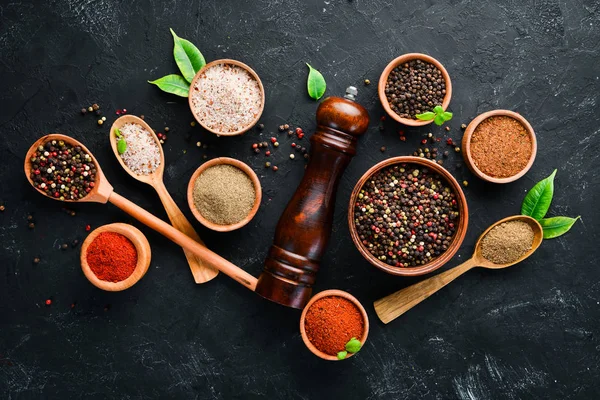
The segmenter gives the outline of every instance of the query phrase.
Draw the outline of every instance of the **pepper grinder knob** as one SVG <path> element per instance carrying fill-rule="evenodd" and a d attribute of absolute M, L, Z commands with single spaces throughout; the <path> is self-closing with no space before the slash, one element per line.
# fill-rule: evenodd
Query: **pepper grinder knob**
<path fill-rule="evenodd" d="M 310 159 L 303 178 L 281 217 L 276 228 L 274 241 L 265 260 L 264 269 L 258 280 L 256 292 L 265 298 L 286 306 L 302 309 L 310 299 L 322 256 L 326 248 L 331 232 L 336 193 L 341 176 L 356 152 L 357 138 L 366 132 L 369 122 L 367 110 L 355 101 L 358 92 L 355 87 L 349 86 L 344 97 L 328 97 L 319 106 L 316 113 L 317 129 L 311 140 Z"/>

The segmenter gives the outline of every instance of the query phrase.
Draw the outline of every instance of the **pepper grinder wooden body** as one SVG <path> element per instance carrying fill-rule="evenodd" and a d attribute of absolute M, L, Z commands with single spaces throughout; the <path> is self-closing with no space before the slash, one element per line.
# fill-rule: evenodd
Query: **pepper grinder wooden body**
<path fill-rule="evenodd" d="M 295 308 L 303 308 L 310 299 L 320 262 L 331 233 L 336 193 L 341 176 L 356 152 L 357 138 L 367 130 L 369 119 L 366 109 L 354 101 L 357 89 L 349 86 L 344 97 L 329 97 L 320 104 L 316 112 L 317 128 L 315 133 L 311 138 L 310 160 L 301 183 L 283 213 L 277 225 L 273 244 L 269 251 L 264 265 L 264 269 L 258 280 L 256 292 L 267 299 L 283 305 Z"/>

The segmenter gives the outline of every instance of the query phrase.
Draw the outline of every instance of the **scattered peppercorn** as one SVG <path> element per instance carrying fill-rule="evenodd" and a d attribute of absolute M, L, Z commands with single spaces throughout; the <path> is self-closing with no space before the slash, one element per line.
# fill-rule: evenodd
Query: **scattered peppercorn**
<path fill-rule="evenodd" d="M 164 131 L 167 132 L 171 131 L 170 130 L 170 129 L 167 125 L 165 128 L 164 126 Z"/>
<path fill-rule="evenodd" d="M 96 111 L 100 109 L 100 106 L 97 104 L 95 102 L 92 106 L 92 108 L 95 112 Z"/>
<path fill-rule="evenodd" d="M 254 151 L 256 154 L 260 153 L 260 149 L 259 148 L 255 148 Z"/>
<path fill-rule="evenodd" d="M 273 171 L 277 171 L 278 169 L 278 167 L 277 166 L 273 166 L 272 169 Z"/>
<path fill-rule="evenodd" d="M 32 222 L 31 221 L 28 225 L 29 229 L 33 229 L 35 228 L 35 224 Z"/>
<path fill-rule="evenodd" d="M 101 126 L 101 124 L 102 126 L 104 121 L 100 119 L 97 121 L 97 124 Z"/>
<path fill-rule="evenodd" d="M 274 147 L 279 147 L 279 141 L 278 143 L 277 141 L 273 143 Z"/>
<path fill-rule="evenodd" d="M 288 136 L 292 136 L 294 132 L 291 130 L 288 131 Z"/>
<path fill-rule="evenodd" d="M 449 152 L 448 151 L 444 151 L 443 156 L 444 157 L 448 158 L 447 157 L 449 156 Z"/>
<path fill-rule="evenodd" d="M 45 302 L 46 305 L 49 306 L 52 304 L 52 300 L 51 299 L 47 299 Z"/>
<path fill-rule="evenodd" d="M 284 124 L 284 130 L 288 130 L 290 126 L 288 125 L 290 124 Z"/>
<path fill-rule="evenodd" d="M 73 217 L 76 215 L 76 212 L 72 210 L 72 211 L 69 212 L 69 215 Z"/>
<path fill-rule="evenodd" d="M 290 156 L 290 159 L 294 159 L 295 157 L 295 155 L 294 154 L 290 154 L 289 158 Z"/>
<path fill-rule="evenodd" d="M 143 121 L 145 118 L 145 117 L 142 113 L 142 115 L 140 115 L 140 117 Z"/>
<path fill-rule="evenodd" d="M 467 125 L 463 123 L 462 125 L 461 123 L 461 129 L 463 129 L 463 130 L 467 128 Z"/>
<path fill-rule="evenodd" d="M 63 250 L 65 250 L 69 247 L 68 244 L 64 243 L 59 247 Z"/>
<path fill-rule="evenodd" d="M 89 112 L 93 112 L 94 110 L 92 106 L 89 106 L 87 110 Z"/>
<path fill-rule="evenodd" d="M 5 210 L 5 206 L 4 205 L 0 205 L 0 212 L 4 212 Z"/>
<path fill-rule="evenodd" d="M 397 66 L 391 71 L 387 79 L 385 90 L 386 96 L 392 110 L 401 117 L 414 119 L 416 115 L 427 111 L 431 111 L 436 105 L 441 105 L 446 93 L 446 83 L 440 70 L 432 64 L 426 62 L 421 60 L 412 60 Z"/>
<path fill-rule="evenodd" d="M 266 151 L 265 153 L 265 157 L 266 155 L 267 157 L 271 155 L 271 151 Z"/>
<path fill-rule="evenodd" d="M 459 213 L 455 194 L 448 183 L 436 173 L 420 166 L 407 164 L 397 164 L 378 171 L 367 181 L 359 193 L 354 209 L 354 221 L 360 240 L 367 251 L 384 263 L 397 267 L 411 267 L 425 264 L 438 257 L 448 249 L 455 232 L 455 221 L 459 217 Z"/>
<path fill-rule="evenodd" d="M 285 129 L 284 125 L 279 125 L 278 129 L 279 129 L 280 132 L 283 132 Z"/>
<path fill-rule="evenodd" d="M 80 111 L 82 115 L 85 115 L 87 113 L 87 109 L 86 108 L 82 108 Z"/>
<path fill-rule="evenodd" d="M 448 126 L 446 126 L 445 129 L 446 131 L 450 131 L 452 129 Z"/>
<path fill-rule="evenodd" d="M 386 147 L 384 146 L 383 145 L 380 149 L 380 150 L 382 153 L 386 151 Z"/>
<path fill-rule="evenodd" d="M 369 79 L 365 79 L 364 82 L 365 85 L 370 85 L 371 81 Z"/>
<path fill-rule="evenodd" d="M 74 248 L 78 246 L 79 242 L 79 240 L 75 239 L 74 239 L 71 244 L 72 247 Z"/>
<path fill-rule="evenodd" d="M 41 260 L 39 257 L 35 257 L 33 260 L 34 265 L 35 264 L 38 264 Z"/>
<path fill-rule="evenodd" d="M 106 121 L 106 117 L 102 117 L 101 119 L 104 123 Z"/>
<path fill-rule="evenodd" d="M 272 165 L 271 164 L 270 162 L 266 162 L 265 165 L 266 168 L 268 168 Z"/>
<path fill-rule="evenodd" d="M 193 127 L 197 126 L 196 125 L 196 121 L 192 121 L 191 123 L 190 121 L 190 126 Z"/>
<path fill-rule="evenodd" d="M 91 226 L 89 224 L 85 226 L 85 229 L 88 233 L 91 229 Z"/>
<path fill-rule="evenodd" d="M 468 181 L 465 180 L 462 182 L 463 186 L 467 187 L 468 185 Z"/>
<path fill-rule="evenodd" d="M 309 159 L 309 154 L 304 154 L 304 158 L 307 159 Z"/>
<path fill-rule="evenodd" d="M 458 146 L 454 148 L 455 152 L 460 152 L 461 151 L 460 146 L 459 148 Z"/>
<path fill-rule="evenodd" d="M 264 124 L 261 123 L 257 126 L 260 131 L 264 130 Z"/>
<path fill-rule="evenodd" d="M 274 143 L 278 140 L 274 137 L 271 137 L 270 139 L 271 143 Z"/>
<path fill-rule="evenodd" d="M 28 221 L 32 221 L 33 220 L 33 216 L 32 215 L 28 215 L 27 218 Z"/>
<path fill-rule="evenodd" d="M 439 160 L 437 160 L 437 162 L 439 165 L 443 165 L 443 160 L 441 159 Z"/>

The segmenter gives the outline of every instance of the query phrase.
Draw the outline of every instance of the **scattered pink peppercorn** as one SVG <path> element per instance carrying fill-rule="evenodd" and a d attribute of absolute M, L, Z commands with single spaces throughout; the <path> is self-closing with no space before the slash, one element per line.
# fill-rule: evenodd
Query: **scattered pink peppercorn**
<path fill-rule="evenodd" d="M 278 140 L 274 137 L 271 137 L 270 139 L 271 143 L 274 143 Z"/>
<path fill-rule="evenodd" d="M 52 304 L 52 300 L 51 299 L 47 299 L 45 302 L 46 305 L 48 306 Z"/>
<path fill-rule="evenodd" d="M 89 232 L 91 230 L 91 226 L 88 224 L 87 226 L 86 224 L 85 230 Z"/>
<path fill-rule="evenodd" d="M 427 143 L 427 139 L 423 139 L 421 142 L 422 144 L 426 144 Z"/>
<path fill-rule="evenodd" d="M 265 156 L 270 156 L 271 154 L 271 152 L 270 151 L 266 151 L 265 154 Z"/>
<path fill-rule="evenodd" d="M 255 149 L 259 148 L 258 147 L 258 145 L 259 144 L 256 143 L 252 144 L 252 148 Z"/>

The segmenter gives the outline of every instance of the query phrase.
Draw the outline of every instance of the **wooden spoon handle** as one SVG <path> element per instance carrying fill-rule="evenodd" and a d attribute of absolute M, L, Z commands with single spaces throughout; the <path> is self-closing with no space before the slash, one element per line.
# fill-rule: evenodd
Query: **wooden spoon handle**
<path fill-rule="evenodd" d="M 108 200 L 110 202 L 139 221 L 158 232 L 187 250 L 200 257 L 206 264 L 219 270 L 249 289 L 255 291 L 257 279 L 245 271 L 200 244 L 173 227 L 142 208 L 113 191 Z"/>
<path fill-rule="evenodd" d="M 157 192 L 162 203 L 172 224 L 175 228 L 204 246 L 205 245 L 193 227 L 184 215 L 167 190 L 162 179 L 156 181 L 153 186 Z M 218 270 L 208 265 L 199 257 L 190 251 L 183 249 L 196 283 L 199 284 L 209 281 L 218 275 Z"/>
<path fill-rule="evenodd" d="M 374 302 L 375 311 L 382 322 L 386 324 L 395 319 L 439 290 L 465 272 L 476 266 L 476 262 L 471 258 L 459 266 L 427 279 L 382 298 Z"/>

